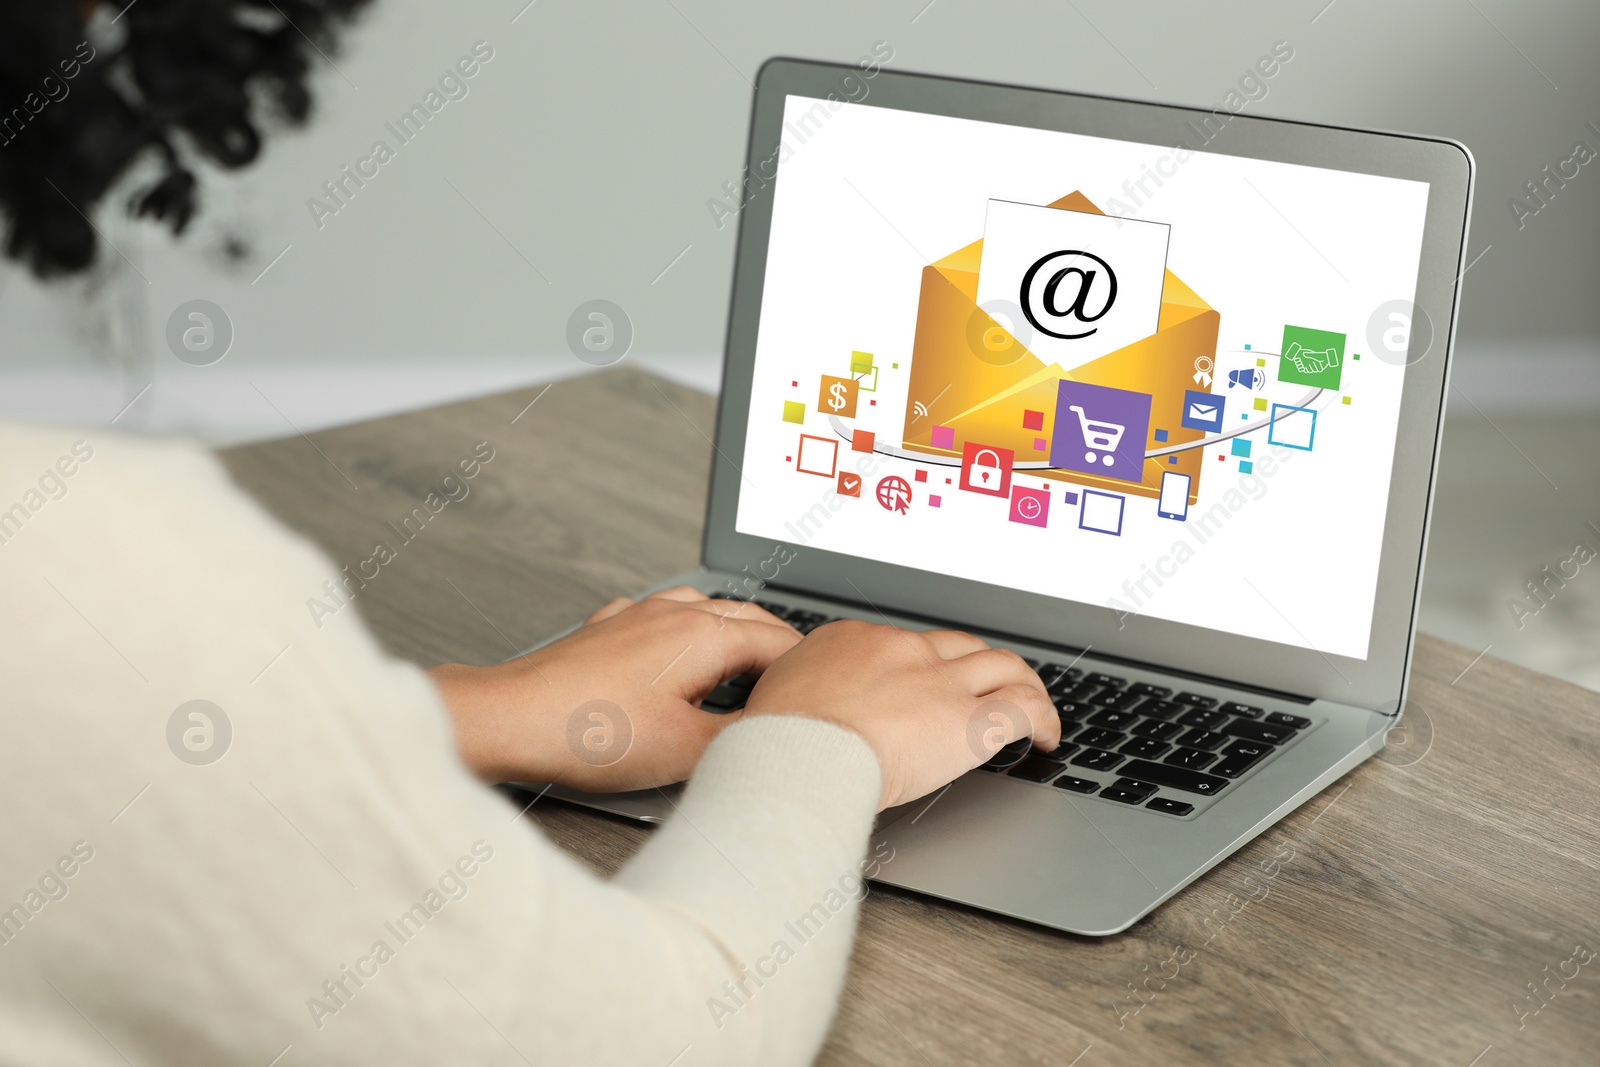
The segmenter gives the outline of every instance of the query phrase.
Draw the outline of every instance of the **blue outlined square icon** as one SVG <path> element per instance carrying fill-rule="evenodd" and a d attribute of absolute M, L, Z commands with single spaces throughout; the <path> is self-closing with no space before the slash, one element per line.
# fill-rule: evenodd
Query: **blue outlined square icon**
<path fill-rule="evenodd" d="M 1309 451 L 1313 448 L 1317 412 L 1313 409 L 1275 403 L 1271 407 L 1268 440 L 1270 444 Z"/>
<path fill-rule="evenodd" d="M 1079 528 L 1120 537 L 1126 497 L 1116 494 L 1084 489 L 1081 494 Z"/>

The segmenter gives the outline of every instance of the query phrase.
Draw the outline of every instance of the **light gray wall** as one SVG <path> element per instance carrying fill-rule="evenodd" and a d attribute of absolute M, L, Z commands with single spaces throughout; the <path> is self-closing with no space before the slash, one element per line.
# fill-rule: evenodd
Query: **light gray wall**
<path fill-rule="evenodd" d="M 319 115 L 309 130 L 276 135 L 258 167 L 212 186 L 205 220 L 179 245 L 148 228 L 105 225 L 148 284 L 128 272 L 110 283 L 147 301 L 145 348 L 157 352 L 167 313 L 187 298 L 211 298 L 235 320 L 234 361 L 341 360 L 379 367 L 397 360 L 561 351 L 568 312 L 591 296 L 618 301 L 634 318 L 640 353 L 693 353 L 721 349 L 735 227 L 717 228 L 706 204 L 741 167 L 753 73 L 774 53 L 854 62 L 881 39 L 895 49 L 890 67 L 1210 106 L 1279 38 L 1296 53 L 1252 112 L 1452 136 L 1470 145 L 1481 167 L 1470 254 L 1492 247 L 1469 273 L 1461 334 L 1465 349 L 1514 358 L 1537 349 L 1600 354 L 1600 160 L 1590 164 L 1520 231 L 1506 202 L 1545 166 L 1566 158 L 1579 139 L 1599 148 L 1600 78 L 1593 52 L 1600 39 L 1600 5 L 1575 0 L 1532 5 L 1506 0 L 1335 1 L 1118 4 L 1107 0 L 1043 3 L 1014 0 L 829 0 L 791 5 L 749 0 L 536 1 L 513 22 L 525 0 L 459 0 L 449 5 L 379 0 L 342 55 L 319 67 Z M 0 279 L 0 367 L 79 359 L 102 343 L 81 286 L 46 294 L 10 269 Z M 353 164 L 402 112 L 479 39 L 494 47 L 494 59 L 337 215 L 315 227 L 306 203 L 343 164 Z M 232 266 L 220 250 L 225 233 L 245 236 L 250 253 Z M 286 246 L 289 251 L 253 285 L 251 280 Z"/>

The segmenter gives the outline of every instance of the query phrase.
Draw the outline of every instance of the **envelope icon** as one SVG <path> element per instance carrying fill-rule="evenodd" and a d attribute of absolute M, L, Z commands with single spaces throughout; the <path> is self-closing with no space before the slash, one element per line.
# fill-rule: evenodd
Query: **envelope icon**
<path fill-rule="evenodd" d="M 946 457 L 961 457 L 965 441 L 1013 449 L 1019 458 L 1039 455 L 1037 438 L 1054 438 L 1058 384 L 1061 378 L 1152 395 L 1146 451 L 1199 441 L 1207 433 L 1181 425 L 1186 408 L 1185 387 L 1194 385 L 1201 356 L 1208 371 L 1215 356 L 1220 314 L 1170 271 L 1166 270 L 1156 333 L 1067 371 L 1056 363 L 1045 364 L 975 302 L 983 242 L 981 238 L 923 268 L 903 430 L 904 449 Z M 1140 482 L 1056 469 L 1028 469 L 1024 476 L 1098 486 L 1120 493 L 1159 497 L 1163 472 L 1172 471 L 1190 476 L 1190 503 L 1197 503 L 1204 450 L 1196 448 L 1145 457 Z M 1047 205 L 1052 208 L 1104 214 L 1077 191 Z M 1063 434 L 1080 432 L 1070 417 L 1058 429 Z M 939 434 L 940 447 L 933 444 L 935 427 L 954 431 Z"/>
<path fill-rule="evenodd" d="M 1190 403 L 1187 417 L 1193 420 L 1205 422 L 1215 422 L 1219 414 L 1215 404 Z"/>

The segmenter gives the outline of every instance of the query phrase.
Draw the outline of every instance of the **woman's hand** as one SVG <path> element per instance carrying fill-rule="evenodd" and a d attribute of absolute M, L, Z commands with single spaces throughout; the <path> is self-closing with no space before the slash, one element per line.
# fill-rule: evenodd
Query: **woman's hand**
<path fill-rule="evenodd" d="M 799 634 L 781 620 L 749 602 L 711 599 L 687 586 L 661 591 L 636 603 L 622 597 L 602 607 L 571 635 L 514 660 L 488 668 L 448 664 L 429 671 L 453 719 L 460 755 L 477 776 L 486 781 L 549 781 L 587 791 L 624 791 L 666 784 L 687 779 L 711 738 L 740 716 L 700 711 L 697 703 L 723 680 L 742 673 L 760 673 L 801 639 Z"/>
<path fill-rule="evenodd" d="M 980 764 L 1005 744 L 1026 736 L 1043 749 L 1054 749 L 1060 741 L 1060 722 L 1050 698 L 1035 672 L 1015 652 L 993 648 L 970 634 L 953 631 L 914 632 L 847 619 L 821 626 L 769 667 L 753 690 L 744 715 L 798 714 L 830 721 L 860 734 L 877 754 L 884 778 L 880 809 L 908 802 L 933 791 Z"/>

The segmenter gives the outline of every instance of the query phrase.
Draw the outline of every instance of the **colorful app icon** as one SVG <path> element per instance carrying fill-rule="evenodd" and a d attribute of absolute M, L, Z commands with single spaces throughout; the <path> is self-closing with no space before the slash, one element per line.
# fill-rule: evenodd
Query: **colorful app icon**
<path fill-rule="evenodd" d="M 852 378 L 824 375 L 821 379 L 821 384 L 817 409 L 821 414 L 855 418 L 859 392 L 859 383 Z"/>
<path fill-rule="evenodd" d="M 1309 451 L 1313 449 L 1317 412 L 1313 409 L 1281 404 L 1272 404 L 1267 438 L 1271 444 Z"/>
<path fill-rule="evenodd" d="M 796 471 L 831 478 L 835 476 L 837 467 L 838 439 L 802 434 L 799 440 L 798 452 L 796 460 Z"/>
<path fill-rule="evenodd" d="M 1282 382 L 1335 390 L 1340 388 L 1346 339 L 1346 334 L 1289 325 L 1285 325 L 1283 333 L 1277 377 Z"/>
<path fill-rule="evenodd" d="M 1009 521 L 1040 527 L 1047 526 L 1050 498 L 1050 490 L 1015 486 L 1011 491 Z"/>
<path fill-rule="evenodd" d="M 1059 384 L 1050 461 L 1055 468 L 1105 476 L 1124 481 L 1139 482 L 1142 478 L 1152 398 L 1150 394 L 1062 379 Z"/>
<path fill-rule="evenodd" d="M 1012 450 L 967 441 L 963 447 L 960 483 L 960 489 L 1004 498 L 1010 494 L 1012 469 L 1014 454 Z"/>
<path fill-rule="evenodd" d="M 910 484 L 902 477 L 892 475 L 882 478 L 877 484 L 875 497 L 880 505 L 887 510 L 905 514 L 912 499 L 912 490 Z"/>
<path fill-rule="evenodd" d="M 1183 427 L 1213 433 L 1222 431 L 1225 406 L 1225 398 L 1214 394 L 1186 389 L 1180 423 Z"/>
<path fill-rule="evenodd" d="M 862 479 L 860 474 L 852 471 L 840 470 L 837 476 L 837 491 L 840 496 L 859 498 L 861 493 Z"/>
<path fill-rule="evenodd" d="M 1085 489 L 1081 495 L 1079 528 L 1120 537 L 1126 498 L 1120 495 Z"/>

